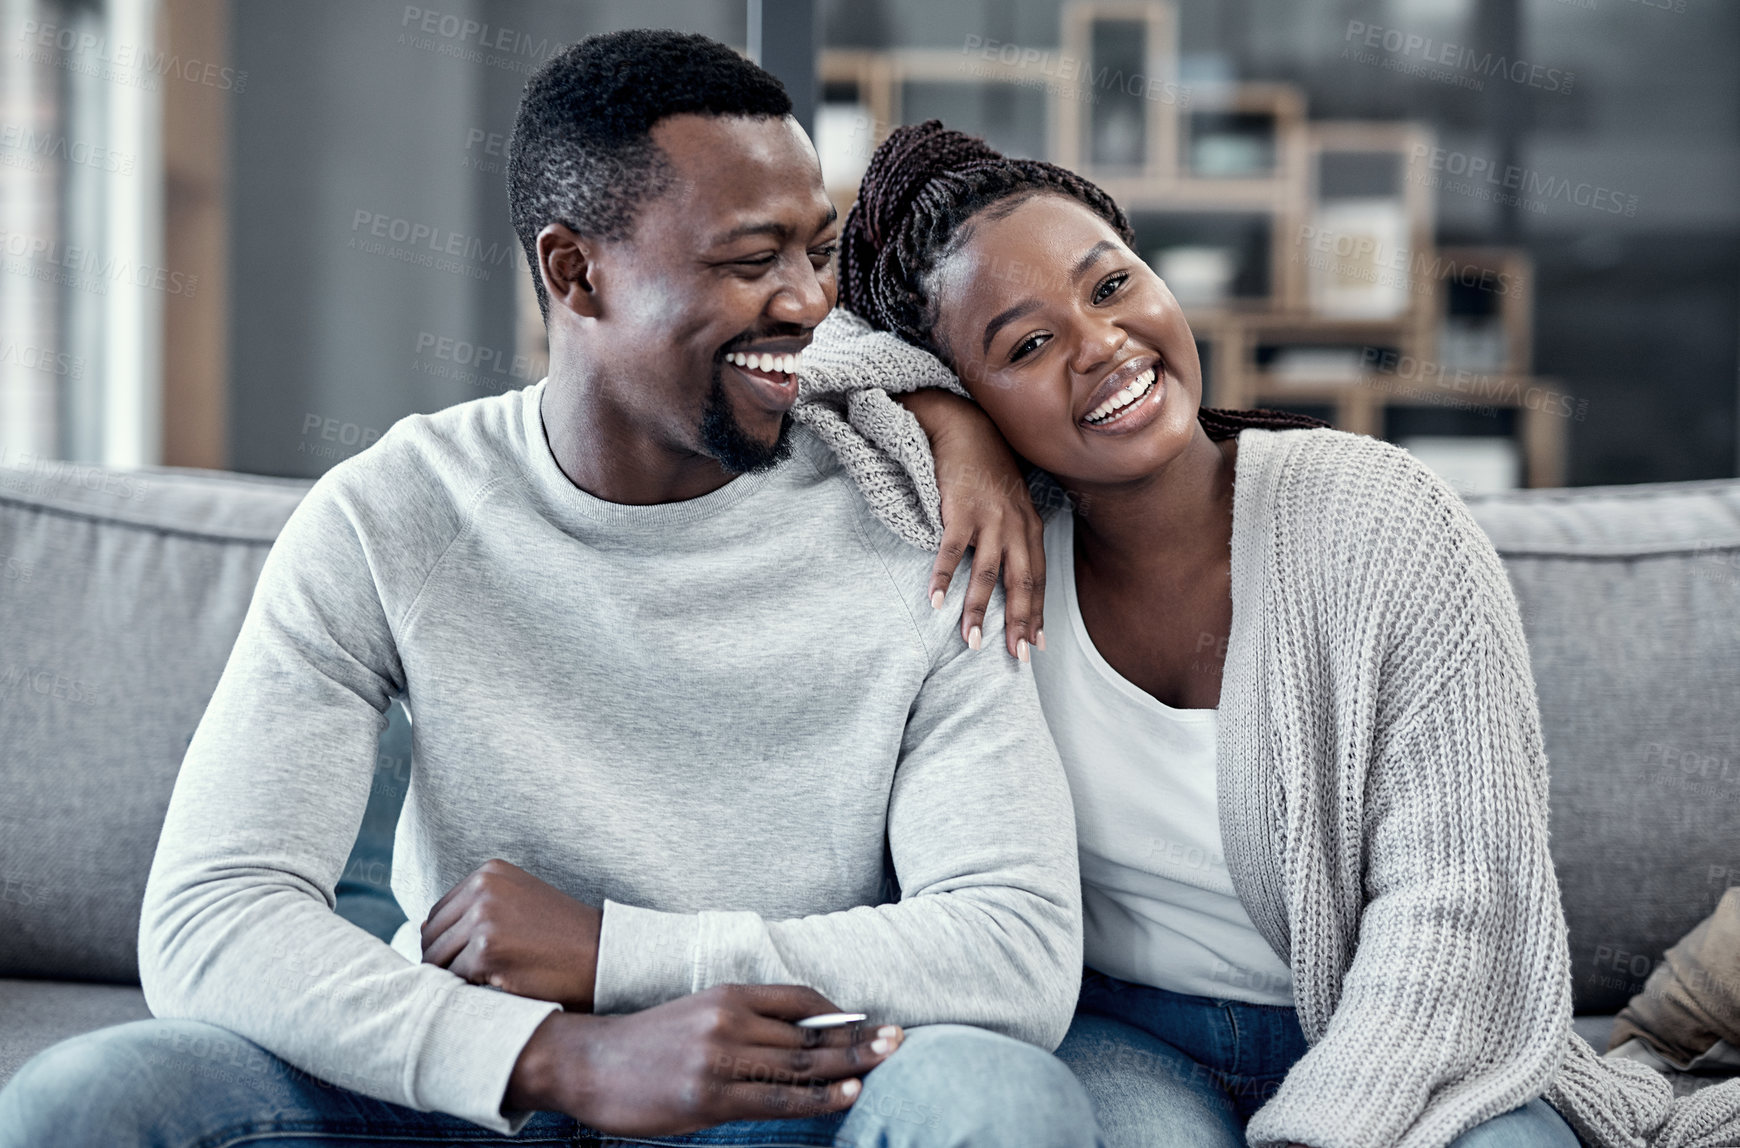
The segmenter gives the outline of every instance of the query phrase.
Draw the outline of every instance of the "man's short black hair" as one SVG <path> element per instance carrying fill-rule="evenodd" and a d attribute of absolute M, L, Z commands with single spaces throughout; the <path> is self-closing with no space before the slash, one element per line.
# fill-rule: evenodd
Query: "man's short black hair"
<path fill-rule="evenodd" d="M 625 238 L 632 229 L 635 208 L 662 193 L 668 185 L 669 163 L 650 138 L 651 129 L 664 118 L 684 113 L 778 117 L 791 113 L 792 102 L 779 80 L 729 47 L 705 36 L 661 30 L 629 30 L 592 36 L 574 44 L 539 68 L 526 83 L 509 143 L 507 179 L 512 224 L 527 255 L 542 312 L 547 320 L 548 301 L 539 269 L 536 247 L 537 232 L 552 222 L 561 222 L 579 234 L 613 240 Z"/>

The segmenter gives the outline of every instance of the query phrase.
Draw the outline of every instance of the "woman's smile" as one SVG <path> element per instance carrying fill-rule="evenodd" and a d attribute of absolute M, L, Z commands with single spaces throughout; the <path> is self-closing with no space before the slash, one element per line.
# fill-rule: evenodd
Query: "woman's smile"
<path fill-rule="evenodd" d="M 1082 428 L 1093 433 L 1122 435 L 1132 433 L 1150 424 L 1159 413 L 1168 389 L 1163 364 L 1157 359 L 1126 382 L 1116 385 L 1110 395 L 1102 399 L 1088 414 L 1077 421 Z"/>

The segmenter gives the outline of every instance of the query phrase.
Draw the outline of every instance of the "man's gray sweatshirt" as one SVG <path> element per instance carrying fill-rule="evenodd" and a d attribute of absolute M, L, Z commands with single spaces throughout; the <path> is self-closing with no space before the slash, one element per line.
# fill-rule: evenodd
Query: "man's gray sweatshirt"
<path fill-rule="evenodd" d="M 693 500 L 653 505 L 609 504 L 576 488 L 558 467 L 542 429 L 542 384 L 399 421 L 375 446 L 326 473 L 292 515 L 267 560 L 235 648 L 183 761 L 146 891 L 139 942 L 141 980 L 153 1013 L 221 1024 L 318 1077 L 371 1096 L 515 1132 L 529 1114 L 499 1110 L 512 1069 L 531 1032 L 558 1006 L 479 987 L 421 960 L 416 926 L 441 895 L 485 860 L 501 857 L 604 912 L 595 991 L 598 1012 L 636 1011 L 721 983 L 802 983 L 880 1023 L 975 1023 L 1052 1049 L 1066 1031 L 1080 979 L 1080 906 L 1072 805 L 1029 671 L 990 640 L 974 653 L 958 637 L 964 570 L 941 611 L 925 600 L 931 554 L 901 542 L 874 518 L 829 451 L 800 427 L 789 460 Z M 385 709 L 399 695 L 413 720 L 414 766 L 395 840 L 392 890 L 409 919 L 391 947 L 333 913 L 334 891 L 365 810 Z M 884 894 L 885 857 L 899 881 L 897 904 Z M 988 636 L 1002 633 L 1000 596 L 984 624 Z"/>

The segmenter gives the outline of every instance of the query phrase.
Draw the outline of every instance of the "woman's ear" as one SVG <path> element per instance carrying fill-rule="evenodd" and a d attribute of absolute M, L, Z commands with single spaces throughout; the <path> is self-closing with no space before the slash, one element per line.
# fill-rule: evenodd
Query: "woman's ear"
<path fill-rule="evenodd" d="M 594 281 L 597 269 L 593 259 L 596 249 L 594 242 L 579 235 L 563 224 L 553 223 L 543 228 L 537 236 L 536 245 L 540 272 L 548 299 L 585 318 L 598 318 L 601 311 Z"/>

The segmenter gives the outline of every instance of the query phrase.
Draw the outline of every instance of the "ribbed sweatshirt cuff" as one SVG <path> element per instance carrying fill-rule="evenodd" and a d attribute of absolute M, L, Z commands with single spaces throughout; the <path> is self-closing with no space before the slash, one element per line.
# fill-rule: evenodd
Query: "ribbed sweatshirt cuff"
<path fill-rule="evenodd" d="M 663 912 L 621 904 L 607 899 L 604 904 L 594 990 L 594 1012 L 601 1014 L 640 1011 L 694 992 L 700 922 L 698 915 Z"/>
<path fill-rule="evenodd" d="M 502 1112 L 501 1107 L 514 1067 L 534 1031 L 550 1013 L 562 1011 L 558 1004 L 461 983 L 439 997 L 432 1007 L 421 1051 L 413 1068 L 412 1093 L 418 1108 L 452 1114 L 501 1134 L 516 1134 L 533 1113 L 529 1111 Z"/>

